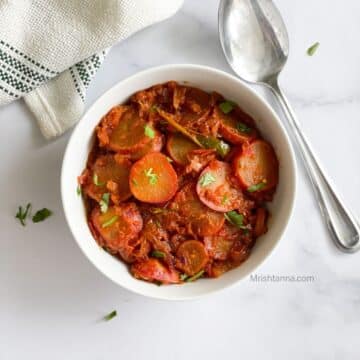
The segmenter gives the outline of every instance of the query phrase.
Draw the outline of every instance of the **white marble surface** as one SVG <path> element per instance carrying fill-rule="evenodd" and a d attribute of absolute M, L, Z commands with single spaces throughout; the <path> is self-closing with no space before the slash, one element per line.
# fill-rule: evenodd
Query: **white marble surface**
<path fill-rule="evenodd" d="M 23 103 L 19 102 L 0 109 L 1 132 L 0 137 L 0 186 L 1 190 L 0 213 L 0 359 L 8 360 L 31 359 L 87 359 L 217 359 L 221 358 L 264 359 L 359 359 L 360 301 L 360 255 L 343 255 L 334 248 L 324 227 L 303 169 L 299 166 L 298 194 L 293 218 L 283 239 L 273 254 L 258 270 L 257 274 L 292 275 L 314 275 L 315 281 L 311 283 L 256 283 L 246 280 L 234 288 L 194 302 L 170 303 L 146 299 L 123 290 L 105 278 L 85 259 L 72 238 L 65 222 L 60 203 L 59 182 L 61 160 L 70 132 L 48 144 L 42 137 Z M 277 0 L 278 5 L 287 23 L 291 40 L 291 55 L 281 80 L 303 126 L 319 156 L 345 199 L 356 215 L 360 215 L 359 119 L 360 105 L 360 48 L 358 44 L 360 4 L 358 0 L 337 1 L 319 0 L 288 1 Z M 127 76 L 150 66 L 168 63 L 201 63 L 231 72 L 222 55 L 217 36 L 217 0 L 186 0 L 184 8 L 173 18 L 138 34 L 113 49 L 90 89 L 87 103 L 91 104 L 105 90 Z M 35 208 L 46 206 L 54 210 L 55 215 L 45 223 L 22 228 L 14 219 L 17 205 L 31 200 Z M 98 320 L 102 315 L 116 308 L 119 316 L 107 324 Z M 321 43 L 317 53 L 311 58 L 305 55 L 306 48 L 316 41 Z M 271 102 L 271 95 L 257 88 Z"/>

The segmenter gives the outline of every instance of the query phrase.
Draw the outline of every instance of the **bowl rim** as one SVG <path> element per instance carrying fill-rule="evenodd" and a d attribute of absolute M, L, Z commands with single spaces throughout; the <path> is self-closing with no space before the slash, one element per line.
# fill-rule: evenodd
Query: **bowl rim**
<path fill-rule="evenodd" d="M 176 64 L 167 64 L 146 68 L 120 80 L 99 96 L 83 114 L 73 130 L 65 149 L 62 162 L 61 170 L 60 185 L 62 206 L 66 221 L 73 238 L 84 255 L 97 270 L 117 285 L 135 294 L 154 299 L 170 301 L 176 301 L 191 300 L 205 297 L 233 287 L 252 274 L 268 259 L 278 245 L 286 230 L 293 213 L 297 190 L 297 169 L 294 150 L 288 134 L 280 118 L 274 110 L 266 100 L 252 88 L 248 82 L 244 81 L 229 73 L 206 65 L 182 63 Z M 265 255 L 248 274 L 228 284 L 224 284 L 203 293 L 185 296 L 176 296 L 166 297 L 155 292 L 150 294 L 146 293 L 134 288 L 130 288 L 122 284 L 109 274 L 92 259 L 76 236 L 71 218 L 71 214 L 67 211 L 65 196 L 68 191 L 65 186 L 65 170 L 68 165 L 71 155 L 70 151 L 73 143 L 79 135 L 78 133 L 79 125 L 88 114 L 100 103 L 119 86 L 132 81 L 138 77 L 150 75 L 154 73 L 172 69 L 196 70 L 207 71 L 222 76 L 227 80 L 231 80 L 236 82 L 247 89 L 251 97 L 254 97 L 275 119 L 284 139 L 284 141 L 289 152 L 289 166 L 291 167 L 292 179 L 292 196 L 289 202 L 288 211 L 282 222 L 282 228 L 278 235 L 276 240 Z"/>

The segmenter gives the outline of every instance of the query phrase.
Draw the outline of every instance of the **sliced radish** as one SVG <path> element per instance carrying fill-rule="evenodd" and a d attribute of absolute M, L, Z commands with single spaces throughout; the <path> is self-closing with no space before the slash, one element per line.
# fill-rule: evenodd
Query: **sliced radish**
<path fill-rule="evenodd" d="M 256 212 L 256 218 L 254 230 L 255 236 L 258 237 L 264 234 L 267 230 L 267 226 L 266 221 L 267 221 L 268 213 L 266 209 L 264 208 L 258 208 Z"/>
<path fill-rule="evenodd" d="M 201 201 L 207 206 L 215 211 L 226 212 L 242 207 L 242 205 L 245 201 L 242 191 L 235 183 L 233 178 L 231 166 L 223 161 L 213 160 L 209 164 L 201 173 L 198 179 L 196 190 Z"/>
<path fill-rule="evenodd" d="M 199 199 L 196 192 L 195 184 L 191 183 L 187 183 L 177 194 L 171 204 L 170 208 L 178 214 L 183 224 L 186 228 L 188 233 L 199 236 L 204 236 L 216 234 L 220 230 L 223 225 L 225 220 L 223 214 L 213 211 L 202 203 Z"/>
<path fill-rule="evenodd" d="M 127 250 L 130 241 L 138 236 L 143 226 L 143 221 L 135 203 L 128 203 L 117 206 L 111 206 L 106 213 L 101 213 L 100 209 L 97 207 L 92 211 L 90 219 L 94 228 L 99 235 L 99 237 L 102 241 L 101 245 L 103 246 L 111 252 L 116 253 L 120 253 Z"/>
<path fill-rule="evenodd" d="M 165 155 L 158 153 L 151 153 L 146 155 L 135 163 L 130 170 L 130 178 L 129 183 L 131 192 L 138 200 L 149 203 L 161 203 L 170 200 L 176 193 L 178 186 L 178 181 L 177 174 Z"/>
<path fill-rule="evenodd" d="M 167 142 L 167 150 L 170 156 L 177 164 L 182 165 L 187 165 L 189 162 L 188 155 L 190 151 L 194 150 L 199 148 L 195 143 L 186 137 L 178 133 L 170 135 Z"/>
<path fill-rule="evenodd" d="M 200 114 L 205 112 L 208 111 L 211 105 L 211 95 L 208 93 L 200 89 L 192 87 L 187 86 L 186 89 L 185 107 L 193 112 L 193 113 Z"/>
<path fill-rule="evenodd" d="M 154 131 L 154 136 L 152 139 L 137 150 L 132 153 L 131 152 L 130 158 L 131 156 L 131 160 L 138 160 L 149 153 L 154 152 L 160 152 L 162 149 L 164 145 L 164 137 L 159 131 L 155 130 Z"/>
<path fill-rule="evenodd" d="M 220 120 L 219 132 L 223 138 L 233 144 L 238 145 L 248 142 L 256 138 L 258 134 L 252 124 L 252 119 L 248 115 L 244 113 L 236 106 L 230 113 L 225 114 L 217 105 L 214 110 L 214 114 L 215 118 Z"/>
<path fill-rule="evenodd" d="M 100 146 L 104 146 L 114 151 L 122 153 L 131 153 L 140 149 L 152 140 L 150 137 L 146 136 L 145 129 L 147 124 L 144 119 L 140 117 L 138 112 L 133 107 L 123 106 L 119 106 L 112 109 L 102 120 L 97 130 Z"/>
<path fill-rule="evenodd" d="M 221 230 L 216 234 L 212 236 L 208 236 L 204 238 L 204 243 L 209 255 L 216 260 L 226 260 L 228 257 L 231 249 L 235 241 L 239 239 L 241 230 L 238 229 L 230 225 L 224 224 Z"/>
<path fill-rule="evenodd" d="M 123 156 L 107 154 L 109 155 L 100 155 L 95 161 L 89 172 L 83 189 L 85 193 L 96 201 L 100 201 L 105 193 L 110 193 L 118 202 L 123 201 L 131 197 L 130 187 L 128 186 L 130 169 L 132 164 L 128 159 Z"/>
<path fill-rule="evenodd" d="M 273 188 L 277 185 L 278 181 L 279 164 L 272 146 L 264 140 L 257 140 L 249 144 L 244 144 L 241 151 L 238 156 L 235 157 L 234 162 L 234 167 L 236 175 L 244 188 L 250 192 L 255 192 L 268 190 Z"/>
<path fill-rule="evenodd" d="M 174 270 L 171 270 L 163 265 L 159 260 L 153 259 L 149 259 L 144 261 L 134 263 L 131 267 L 131 272 L 136 278 L 152 282 L 159 282 L 165 284 L 175 283 L 179 283 L 180 281 L 178 273 Z"/>
<path fill-rule="evenodd" d="M 177 262 L 177 266 L 188 275 L 190 276 L 194 275 L 204 268 L 207 263 L 209 259 L 207 252 L 202 242 L 197 240 L 187 240 L 182 243 L 178 248 L 176 254 Z"/>

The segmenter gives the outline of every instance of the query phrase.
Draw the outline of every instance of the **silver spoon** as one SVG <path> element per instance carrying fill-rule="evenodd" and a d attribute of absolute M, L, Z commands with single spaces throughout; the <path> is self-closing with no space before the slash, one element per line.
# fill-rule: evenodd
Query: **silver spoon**
<path fill-rule="evenodd" d="M 278 82 L 278 77 L 286 62 L 289 51 L 289 41 L 286 28 L 279 12 L 271 0 L 221 0 L 219 8 L 219 34 L 222 47 L 227 61 L 237 75 L 243 80 L 268 86 L 276 96 L 288 121 L 289 126 L 292 131 L 312 183 L 324 219 L 335 243 L 343 251 L 349 253 L 354 252 L 360 249 L 360 227 L 352 214 L 348 211 L 325 175 L 301 129 L 290 105 L 280 88 Z"/>

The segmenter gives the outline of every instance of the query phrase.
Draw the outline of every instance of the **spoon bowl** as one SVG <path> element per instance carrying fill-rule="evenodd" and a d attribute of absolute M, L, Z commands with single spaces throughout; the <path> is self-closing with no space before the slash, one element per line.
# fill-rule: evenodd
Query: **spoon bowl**
<path fill-rule="evenodd" d="M 267 85 L 268 81 L 275 78 L 282 70 L 287 60 L 289 52 L 289 39 L 285 24 L 278 10 L 271 1 L 267 0 L 252 1 L 250 0 L 225 0 L 220 2 L 219 13 L 219 35 L 221 44 L 226 58 L 229 64 L 237 75 L 248 82 L 262 83 Z"/>

